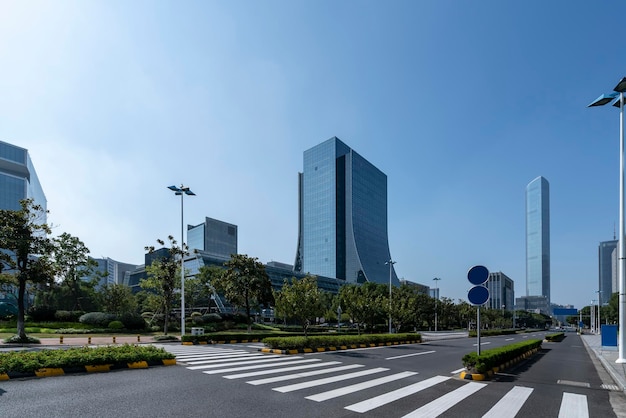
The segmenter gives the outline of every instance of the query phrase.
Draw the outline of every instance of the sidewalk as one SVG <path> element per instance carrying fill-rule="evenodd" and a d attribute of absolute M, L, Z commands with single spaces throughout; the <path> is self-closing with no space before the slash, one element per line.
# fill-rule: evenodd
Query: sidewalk
<path fill-rule="evenodd" d="M 626 363 L 617 363 L 615 362 L 618 357 L 618 347 L 609 347 L 601 345 L 601 336 L 593 334 L 582 334 L 581 338 L 586 346 L 594 353 L 605 369 L 610 375 L 622 391 L 626 391 Z"/>
<path fill-rule="evenodd" d="M 88 345 L 112 345 L 135 344 L 150 344 L 155 342 L 154 337 L 147 335 L 135 336 L 129 335 L 113 336 L 91 336 L 91 340 L 89 340 L 89 336 L 63 336 L 62 341 L 60 336 L 51 338 L 39 338 L 41 344 L 7 344 L 0 340 L 0 348 L 17 347 L 28 347 L 30 348 L 55 346 L 60 347 L 83 346 Z"/>

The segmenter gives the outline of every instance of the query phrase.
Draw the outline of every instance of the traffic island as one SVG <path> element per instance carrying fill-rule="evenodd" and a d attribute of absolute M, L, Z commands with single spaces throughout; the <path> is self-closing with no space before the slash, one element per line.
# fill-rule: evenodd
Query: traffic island
<path fill-rule="evenodd" d="M 495 374 L 512 366 L 528 358 L 538 352 L 541 348 L 542 340 L 530 340 L 522 342 L 482 351 L 480 355 L 473 353 L 466 354 L 462 359 L 466 371 L 462 372 L 459 377 L 465 380 L 485 380 L 490 378 Z"/>
<path fill-rule="evenodd" d="M 60 376 L 67 374 L 76 373 L 108 372 L 113 370 L 145 368 L 154 366 L 171 365 L 176 364 L 175 356 L 163 349 L 150 346 L 140 346 L 125 345 L 121 346 L 89 348 L 91 347 L 71 348 L 64 350 L 45 350 L 33 352 L 16 352 L 0 353 L 0 381 L 25 378 Z"/>
<path fill-rule="evenodd" d="M 278 337 L 266 338 L 261 341 L 268 347 L 259 349 L 261 352 L 277 354 L 293 354 L 334 351 L 374 347 L 388 346 L 406 344 L 416 344 L 421 342 L 421 336 L 418 334 L 374 334 L 372 335 L 316 336 L 304 337 Z"/>

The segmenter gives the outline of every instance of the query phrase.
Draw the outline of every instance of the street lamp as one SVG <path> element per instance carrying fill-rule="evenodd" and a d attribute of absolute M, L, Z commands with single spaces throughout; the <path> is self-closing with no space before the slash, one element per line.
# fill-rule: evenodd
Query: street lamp
<path fill-rule="evenodd" d="M 438 281 L 442 279 L 439 278 L 433 278 L 433 279 L 435 282 L 435 328 L 435 332 L 437 332 L 438 320 L 437 316 L 439 291 L 438 286 Z"/>
<path fill-rule="evenodd" d="M 394 260 L 393 262 L 391 258 L 384 264 L 389 265 L 389 331 L 388 331 L 390 335 L 392 331 L 392 317 L 391 312 L 392 304 L 391 299 L 392 301 L 392 272 L 393 266 L 396 262 Z"/>
<path fill-rule="evenodd" d="M 596 332 L 595 308 L 595 304 L 596 300 L 594 299 L 595 300 L 591 300 L 590 307 L 590 326 L 591 332 L 595 334 Z"/>
<path fill-rule="evenodd" d="M 195 193 L 192 192 L 189 187 L 181 185 L 180 188 L 175 186 L 168 186 L 168 190 L 169 189 L 175 192 L 175 195 L 181 195 L 181 336 L 185 336 L 185 292 L 184 285 L 185 281 L 184 268 L 184 227 L 183 216 L 184 212 L 183 199 L 184 195 L 195 196 Z"/>
<path fill-rule="evenodd" d="M 624 186 L 624 92 L 626 92 L 626 77 L 623 77 L 616 86 L 611 93 L 602 95 L 587 107 L 602 106 L 614 101 L 619 96 L 618 100 L 613 103 L 613 105 L 620 108 L 620 171 L 619 214 L 619 233 L 618 262 L 619 298 L 618 332 L 619 336 L 618 347 L 619 345 L 617 363 L 626 363 L 625 349 L 626 345 L 626 258 L 625 221 L 624 198 L 625 191 Z"/>

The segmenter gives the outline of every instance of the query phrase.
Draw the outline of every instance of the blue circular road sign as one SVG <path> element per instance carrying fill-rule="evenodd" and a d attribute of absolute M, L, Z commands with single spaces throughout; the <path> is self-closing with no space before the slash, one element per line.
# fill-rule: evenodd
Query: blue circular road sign
<path fill-rule="evenodd" d="M 468 300 L 474 305 L 482 305 L 486 303 L 489 298 L 489 292 L 487 288 L 483 286 L 478 285 L 471 288 L 468 293 Z"/>
<path fill-rule="evenodd" d="M 480 265 L 478 265 L 473 267 L 468 271 L 467 275 L 469 282 L 475 285 L 480 285 L 486 282 L 489 276 L 489 272 L 487 268 Z"/>

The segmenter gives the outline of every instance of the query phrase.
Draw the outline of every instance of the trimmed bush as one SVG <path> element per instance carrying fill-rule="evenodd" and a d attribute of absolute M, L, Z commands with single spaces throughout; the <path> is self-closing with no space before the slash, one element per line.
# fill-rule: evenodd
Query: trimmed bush
<path fill-rule="evenodd" d="M 545 336 L 545 340 L 549 342 L 561 342 L 565 337 L 565 333 L 561 332 L 559 333 L 548 334 Z"/>
<path fill-rule="evenodd" d="M 132 330 L 144 330 L 146 327 L 146 322 L 142 316 L 136 313 L 132 313 L 128 312 L 121 315 L 119 319 L 123 324 L 125 329 Z"/>
<path fill-rule="evenodd" d="M 22 351 L 16 352 L 0 353 L 0 373 L 17 372 L 26 373 L 45 368 L 81 367 L 87 365 L 97 365 L 129 363 L 141 361 L 152 362 L 175 358 L 175 356 L 163 349 L 152 346 L 141 346 L 124 344 L 120 346 L 112 346 L 91 348 L 87 347 L 76 348 L 78 347 L 61 350 Z"/>
<path fill-rule="evenodd" d="M 541 347 L 542 340 L 535 339 L 486 350 L 482 351 L 480 356 L 475 352 L 469 353 L 463 356 L 462 361 L 464 366 L 472 373 L 485 373 L 490 371 L 497 367 L 501 366 L 507 362 L 515 359 L 533 350 Z"/>
<path fill-rule="evenodd" d="M 54 321 L 55 317 L 56 309 L 50 306 L 46 305 L 40 305 L 36 306 L 31 306 L 27 311 L 29 318 L 33 321 Z"/>
<path fill-rule="evenodd" d="M 116 320 L 109 322 L 108 327 L 110 329 L 119 330 L 124 328 L 124 324 L 120 321 Z"/>
<path fill-rule="evenodd" d="M 329 335 L 286 337 L 275 337 L 265 338 L 261 341 L 271 349 L 298 350 L 309 348 L 314 349 L 358 345 L 375 345 L 391 343 L 398 343 L 410 341 L 414 341 L 421 342 L 421 334 L 377 334 L 347 335 L 341 334 Z"/>
<path fill-rule="evenodd" d="M 116 315 L 102 312 L 91 312 L 83 315 L 79 318 L 79 322 L 85 324 L 92 325 L 100 327 L 107 327 L 110 322 L 116 320 Z"/>

